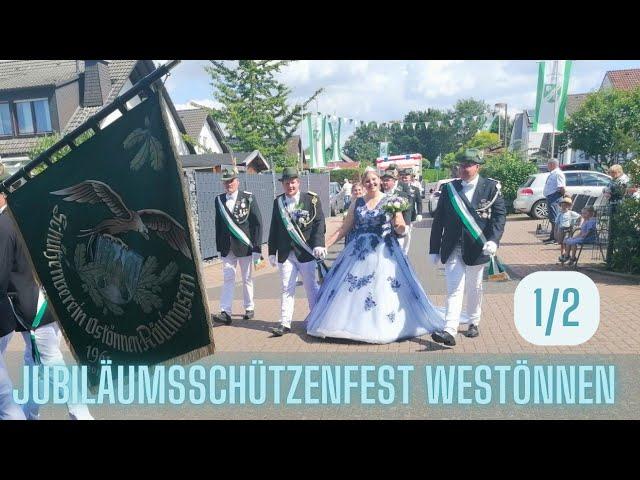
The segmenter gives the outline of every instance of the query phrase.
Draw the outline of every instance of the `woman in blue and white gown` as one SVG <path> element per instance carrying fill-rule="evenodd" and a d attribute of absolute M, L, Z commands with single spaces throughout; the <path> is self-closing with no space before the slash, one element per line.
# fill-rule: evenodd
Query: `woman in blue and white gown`
<path fill-rule="evenodd" d="M 428 298 L 407 258 L 397 240 L 396 234 L 402 234 L 406 227 L 401 213 L 389 214 L 383 210 L 383 206 L 389 198 L 379 190 L 380 178 L 374 169 L 363 174 L 363 183 L 367 194 L 352 203 L 342 227 L 327 240 L 327 248 L 349 233 L 352 238 L 336 259 L 325 277 L 319 292 L 316 304 L 307 317 L 307 333 L 312 336 L 350 339 L 364 342 L 381 344 L 418 336 L 445 329 L 445 309 L 433 305 Z"/>

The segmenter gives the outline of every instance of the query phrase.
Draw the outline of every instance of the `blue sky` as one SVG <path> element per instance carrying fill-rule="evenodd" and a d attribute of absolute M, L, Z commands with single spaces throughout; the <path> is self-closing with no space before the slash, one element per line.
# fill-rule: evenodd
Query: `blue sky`
<path fill-rule="evenodd" d="M 486 60 L 459 61 L 455 60 L 420 61 L 394 60 L 304 60 L 292 63 L 281 72 L 280 77 L 292 90 L 291 101 L 301 101 L 322 86 L 325 90 L 318 100 L 318 109 L 322 112 L 361 120 L 382 122 L 400 120 L 411 110 L 425 110 L 429 108 L 451 108 L 458 99 L 471 97 L 483 100 L 492 105 L 499 102 L 506 102 L 510 113 L 534 107 L 537 76 L 537 63 L 531 60 L 490 61 Z M 206 60 L 185 60 L 172 71 L 166 86 L 174 102 L 180 108 L 192 101 L 214 107 L 210 78 L 203 67 L 210 63 Z M 584 93 L 598 89 L 607 70 L 640 68 L 640 60 L 616 61 L 574 60 L 569 93 Z"/>

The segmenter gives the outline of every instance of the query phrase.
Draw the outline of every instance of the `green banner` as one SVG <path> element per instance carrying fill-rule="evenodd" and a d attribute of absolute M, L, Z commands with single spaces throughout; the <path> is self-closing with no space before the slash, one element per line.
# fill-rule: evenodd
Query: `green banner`
<path fill-rule="evenodd" d="M 111 360 L 113 365 L 148 365 L 167 362 L 188 363 L 213 353 L 214 345 L 204 287 L 181 172 L 171 140 L 167 119 L 168 109 L 162 98 L 154 93 L 140 104 L 88 139 L 12 193 L 8 199 L 11 213 L 19 227 L 37 273 L 77 361 L 89 367 L 91 383 L 95 384 L 102 360 Z"/>

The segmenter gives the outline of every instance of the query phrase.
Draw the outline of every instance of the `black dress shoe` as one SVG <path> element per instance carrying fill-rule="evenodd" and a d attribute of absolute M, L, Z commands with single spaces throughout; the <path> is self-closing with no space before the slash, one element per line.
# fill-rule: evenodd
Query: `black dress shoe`
<path fill-rule="evenodd" d="M 243 317 L 244 321 L 245 320 L 253 319 L 254 317 L 254 311 L 252 310 L 246 310 L 245 314 Z"/>
<path fill-rule="evenodd" d="M 469 338 L 474 338 L 479 336 L 479 330 L 477 326 L 472 324 L 473 325 L 470 325 L 466 333 L 466 336 Z"/>
<path fill-rule="evenodd" d="M 552 244 L 556 243 L 556 240 L 554 239 L 549 238 L 542 241 L 543 244 Z"/>
<path fill-rule="evenodd" d="M 438 343 L 441 343 L 447 346 L 455 346 L 456 344 L 455 338 L 452 335 L 445 331 L 440 332 L 434 332 L 431 336 L 434 341 Z"/>
<path fill-rule="evenodd" d="M 279 327 L 275 327 L 270 330 L 274 334 L 272 335 L 279 337 L 291 332 L 291 328 L 281 325 L 277 326 Z"/>
<path fill-rule="evenodd" d="M 231 317 L 227 312 L 223 311 L 218 315 L 213 315 L 215 321 L 223 323 L 227 325 L 231 325 L 232 321 Z"/>

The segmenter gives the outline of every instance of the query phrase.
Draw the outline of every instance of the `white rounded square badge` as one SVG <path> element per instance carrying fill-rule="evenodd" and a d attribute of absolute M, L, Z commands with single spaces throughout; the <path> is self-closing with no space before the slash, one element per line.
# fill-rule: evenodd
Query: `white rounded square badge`
<path fill-rule="evenodd" d="M 514 296 L 514 319 L 517 330 L 524 339 L 533 344 L 546 346 L 579 345 L 589 340 L 595 333 L 598 327 L 600 318 L 600 300 L 597 286 L 587 275 L 573 271 L 562 272 L 556 271 L 534 272 L 527 276 L 518 284 Z"/>

